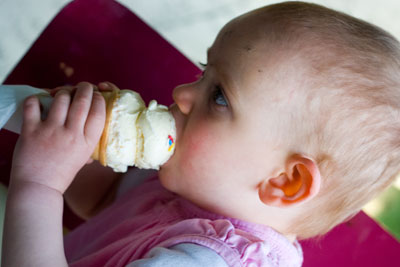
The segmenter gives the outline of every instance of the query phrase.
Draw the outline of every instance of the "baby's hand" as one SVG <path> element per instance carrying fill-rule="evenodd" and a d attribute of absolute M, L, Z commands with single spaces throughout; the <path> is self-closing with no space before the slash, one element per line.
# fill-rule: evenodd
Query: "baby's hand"
<path fill-rule="evenodd" d="M 97 85 L 91 84 L 89 85 L 92 85 L 94 90 L 97 91 L 105 91 L 120 90 L 116 85 L 110 82 L 106 81 L 104 82 L 102 82 Z M 63 90 L 74 92 L 76 88 L 76 86 L 64 85 L 65 86 L 60 86 L 53 89 L 42 88 L 48 92 L 54 97 L 58 91 Z"/>
<path fill-rule="evenodd" d="M 12 183 L 37 183 L 64 193 L 72 181 L 76 174 L 90 157 L 101 135 L 105 120 L 105 100 L 98 92 L 93 92 L 93 86 L 88 83 L 80 83 L 76 86 L 76 90 L 71 104 L 71 90 L 58 90 L 55 96 L 47 118 L 43 122 L 41 118 L 39 100 L 35 97 L 29 97 L 24 103 L 24 119 L 21 134 L 15 149 L 12 170 Z"/>

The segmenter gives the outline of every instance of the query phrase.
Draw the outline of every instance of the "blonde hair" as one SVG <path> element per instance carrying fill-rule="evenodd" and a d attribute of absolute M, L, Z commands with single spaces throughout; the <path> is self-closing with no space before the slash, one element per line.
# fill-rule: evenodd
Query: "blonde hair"
<path fill-rule="evenodd" d="M 311 156 L 317 161 L 323 180 L 320 192 L 314 200 L 307 203 L 309 211 L 291 226 L 290 232 L 297 234 L 299 238 L 306 238 L 324 233 L 358 212 L 370 199 L 390 185 L 399 171 L 400 165 L 400 43 L 388 33 L 379 28 L 368 23 L 339 12 L 314 4 L 298 2 L 287 2 L 270 6 L 254 11 L 264 15 L 272 31 L 270 35 L 277 48 L 286 47 L 295 54 L 302 54 L 307 66 L 308 77 L 303 90 L 299 90 L 296 95 L 297 106 L 290 115 L 297 122 L 290 125 L 293 153 L 301 153 Z"/>

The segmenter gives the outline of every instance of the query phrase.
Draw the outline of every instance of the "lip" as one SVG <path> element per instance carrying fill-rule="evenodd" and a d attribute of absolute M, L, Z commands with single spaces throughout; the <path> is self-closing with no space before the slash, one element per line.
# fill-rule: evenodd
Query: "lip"
<path fill-rule="evenodd" d="M 169 166 L 172 159 L 177 152 L 179 145 L 178 141 L 180 137 L 181 128 L 183 117 L 179 110 L 178 105 L 177 107 L 176 103 L 174 103 L 169 106 L 169 111 L 172 115 L 175 121 L 176 130 L 175 143 L 175 150 L 172 156 L 161 166 L 160 167 L 160 171 L 166 168 Z"/>
<path fill-rule="evenodd" d="M 180 113 L 178 106 L 177 107 L 176 103 L 173 103 L 173 104 L 169 106 L 169 110 L 174 118 L 175 122 L 176 130 L 176 138 L 175 143 L 176 141 L 176 144 L 180 137 L 182 127 L 182 123 L 183 117 Z"/>

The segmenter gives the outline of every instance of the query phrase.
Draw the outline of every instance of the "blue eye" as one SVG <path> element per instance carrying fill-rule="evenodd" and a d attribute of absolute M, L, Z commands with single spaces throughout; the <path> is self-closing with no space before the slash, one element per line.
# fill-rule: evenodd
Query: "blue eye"
<path fill-rule="evenodd" d="M 216 90 L 214 91 L 212 96 L 214 103 L 220 106 L 228 106 L 227 100 L 226 100 L 222 90 L 220 86 L 218 84 L 216 87 Z"/>

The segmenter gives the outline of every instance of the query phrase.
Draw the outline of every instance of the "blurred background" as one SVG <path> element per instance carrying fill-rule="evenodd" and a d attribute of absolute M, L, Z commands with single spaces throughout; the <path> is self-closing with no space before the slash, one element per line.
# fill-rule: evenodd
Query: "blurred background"
<path fill-rule="evenodd" d="M 206 49 L 211 46 L 214 39 L 221 27 L 234 17 L 252 9 L 281 1 L 251 0 L 198 0 L 119 0 L 119 2 L 129 8 L 157 31 L 186 56 L 195 63 L 206 62 Z M 0 82 L 7 76 L 47 25 L 63 6 L 71 1 L 65 0 L 0 0 L 0 31 L 2 35 L 0 39 Z M 400 40 L 400 0 L 320 0 L 318 1 L 309 1 L 329 7 L 349 14 L 380 26 L 395 36 Z M 365 211 L 387 229 L 400 241 L 400 178 L 395 185 L 365 207 Z M 2 216 L 4 209 L 6 190 L 0 183 L 0 241 L 3 220 Z"/>
<path fill-rule="evenodd" d="M 281 1 L 255 0 L 204 0 L 200 1 L 190 0 L 117 0 L 130 9 L 160 33 L 166 39 L 176 47 L 195 63 L 206 61 L 206 50 L 212 43 L 216 35 L 223 25 L 233 18 L 252 9 Z M 2 81 L 20 59 L 42 31 L 63 6 L 70 2 L 70 0 L 42 0 L 38 1 L 26 0 L 0 0 L 0 31 L 3 35 L 0 39 L 0 81 Z M 309 1 L 341 11 L 373 23 L 383 28 L 400 39 L 400 2 L 396 0 L 321 0 L 317 1 Z"/>

